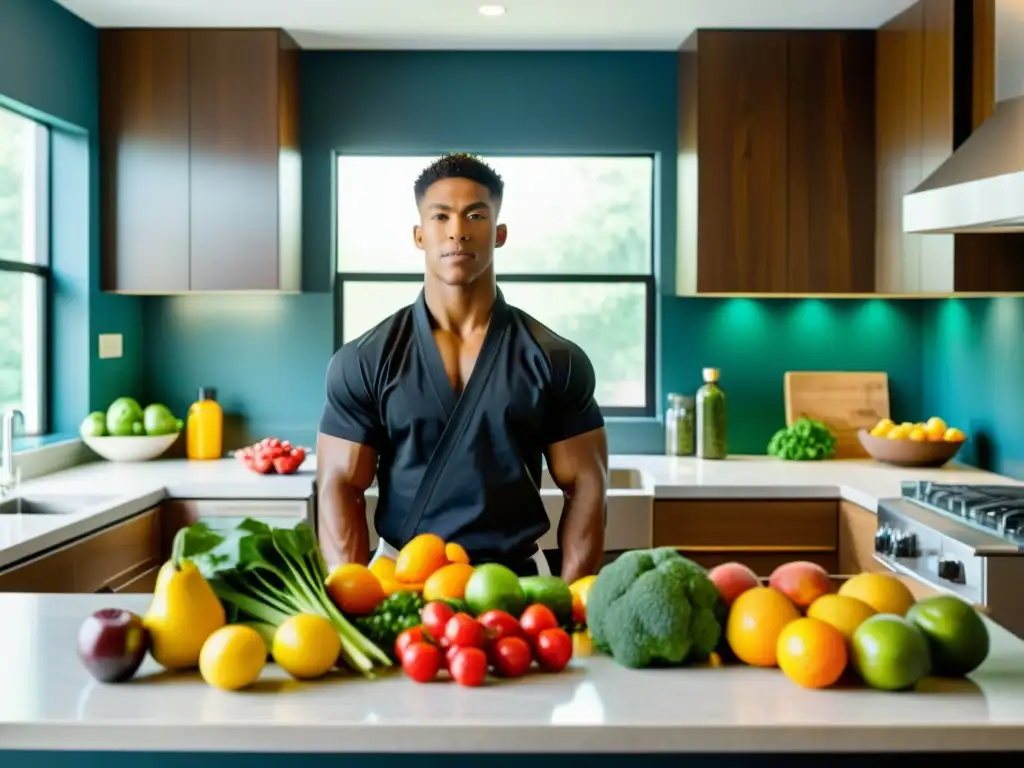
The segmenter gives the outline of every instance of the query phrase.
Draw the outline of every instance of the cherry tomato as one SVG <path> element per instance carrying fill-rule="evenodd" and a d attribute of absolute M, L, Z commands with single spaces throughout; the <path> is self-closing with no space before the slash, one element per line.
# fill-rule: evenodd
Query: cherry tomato
<path fill-rule="evenodd" d="M 526 608 L 520 618 L 519 623 L 523 632 L 531 641 L 535 641 L 542 631 L 559 627 L 557 618 L 549 608 L 543 604 L 535 603 Z"/>
<path fill-rule="evenodd" d="M 550 672 L 558 672 L 565 668 L 572 656 L 573 648 L 573 643 L 569 634 L 560 628 L 552 628 L 541 631 L 535 641 L 535 652 L 538 662 L 543 669 Z"/>
<path fill-rule="evenodd" d="M 402 666 L 407 676 L 417 682 L 424 683 L 429 682 L 435 678 L 441 666 L 441 649 L 430 643 L 421 641 L 412 643 L 406 647 L 401 657 Z"/>
<path fill-rule="evenodd" d="M 444 635 L 450 646 L 461 647 L 471 647 L 480 648 L 485 644 L 484 627 L 470 615 L 460 611 L 452 616 L 445 625 Z"/>
<path fill-rule="evenodd" d="M 493 643 L 504 637 L 521 637 L 522 633 L 519 623 L 514 617 L 507 612 L 495 609 L 486 612 L 480 615 L 477 620 L 484 626 L 488 640 Z"/>
<path fill-rule="evenodd" d="M 481 686 L 485 680 L 487 669 L 487 657 L 482 649 L 475 647 L 460 647 L 455 652 L 452 658 L 449 671 L 453 679 L 460 685 L 470 687 Z"/>
<path fill-rule="evenodd" d="M 413 643 L 425 641 L 424 632 L 422 626 L 416 626 L 408 629 L 399 634 L 395 640 L 394 653 L 395 657 L 400 660 L 402 659 L 406 648 Z"/>
<path fill-rule="evenodd" d="M 450 673 L 451 667 L 452 662 L 457 652 L 462 649 L 458 646 L 448 646 L 445 652 L 445 664 L 446 668 Z"/>
<path fill-rule="evenodd" d="M 532 653 L 528 642 L 520 637 L 509 636 L 500 639 L 495 642 L 489 655 L 492 664 L 500 676 L 511 678 L 522 677 L 529 669 L 533 661 Z"/>
<path fill-rule="evenodd" d="M 422 607 L 420 615 L 425 629 L 434 639 L 439 640 L 444 637 L 445 627 L 448 621 L 455 613 L 453 608 L 448 604 L 442 601 L 433 601 Z"/>

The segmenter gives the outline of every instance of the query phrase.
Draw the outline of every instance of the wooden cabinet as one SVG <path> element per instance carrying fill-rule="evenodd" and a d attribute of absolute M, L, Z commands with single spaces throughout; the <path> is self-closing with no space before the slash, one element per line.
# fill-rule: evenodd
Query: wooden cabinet
<path fill-rule="evenodd" d="M 161 563 L 160 542 L 160 509 L 154 508 L 139 515 L 0 572 L 0 592 L 75 593 L 93 593 L 101 591 L 127 592 L 150 591 Z"/>
<path fill-rule="evenodd" d="M 854 575 L 864 572 L 886 572 L 886 568 L 874 558 L 875 535 L 877 530 L 877 514 L 848 501 L 840 501 L 839 506 L 838 529 L 838 573 L 845 575 Z"/>
<path fill-rule="evenodd" d="M 837 501 L 832 500 L 657 500 L 654 505 L 652 529 L 653 547 L 671 546 L 687 557 L 709 568 L 726 561 L 739 561 L 748 565 L 760 576 L 767 576 L 780 564 L 794 560 L 806 560 L 817 563 L 832 573 L 838 573 Z"/>
<path fill-rule="evenodd" d="M 874 285 L 874 32 L 866 31 L 699 30 L 680 54 L 679 210 L 677 285 L 678 294 L 824 294 L 872 292 Z"/>
<path fill-rule="evenodd" d="M 287 35 L 276 30 L 208 29 L 105 29 L 100 31 L 100 143 L 103 257 L 102 286 L 104 291 L 155 294 L 195 291 L 300 290 L 300 247 L 301 168 L 298 143 L 298 49 Z"/>
<path fill-rule="evenodd" d="M 989 114 L 994 106 L 994 25 L 990 0 L 921 0 L 878 30 L 876 71 L 877 169 L 877 291 L 886 294 L 934 296 L 1024 291 L 1024 234 L 958 234 L 924 235 L 903 233 L 901 197 L 926 179 Z"/>

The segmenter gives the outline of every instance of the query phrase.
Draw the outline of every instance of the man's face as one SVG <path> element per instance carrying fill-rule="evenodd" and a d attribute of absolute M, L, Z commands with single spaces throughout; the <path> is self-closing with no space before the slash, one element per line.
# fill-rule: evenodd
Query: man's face
<path fill-rule="evenodd" d="M 503 246 L 507 236 L 505 224 L 497 224 L 498 207 L 486 187 L 468 179 L 452 178 L 437 181 L 427 189 L 419 206 L 421 224 L 414 228 L 414 240 L 417 248 L 425 252 L 426 270 L 447 285 L 468 285 L 487 272 L 493 262 L 494 248 Z"/>

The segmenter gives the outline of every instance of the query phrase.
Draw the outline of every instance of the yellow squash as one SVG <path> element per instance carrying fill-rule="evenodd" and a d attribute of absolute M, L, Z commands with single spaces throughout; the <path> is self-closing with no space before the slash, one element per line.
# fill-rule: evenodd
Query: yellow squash
<path fill-rule="evenodd" d="M 222 604 L 205 578 L 192 562 L 181 558 L 181 537 L 179 536 L 171 559 L 164 564 L 159 572 L 152 601 L 143 621 L 151 636 L 151 654 L 158 663 L 170 670 L 194 668 L 198 666 L 201 649 L 211 634 L 226 624 L 226 615 Z"/>

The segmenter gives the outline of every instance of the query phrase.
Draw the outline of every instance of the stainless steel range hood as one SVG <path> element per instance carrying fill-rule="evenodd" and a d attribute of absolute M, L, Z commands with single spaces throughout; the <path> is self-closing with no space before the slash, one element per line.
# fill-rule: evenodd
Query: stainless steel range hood
<path fill-rule="evenodd" d="M 1024 0 L 995 0 L 996 107 L 994 111 L 944 163 L 911 192 L 903 196 L 903 231 L 909 233 L 1024 232 Z"/>

